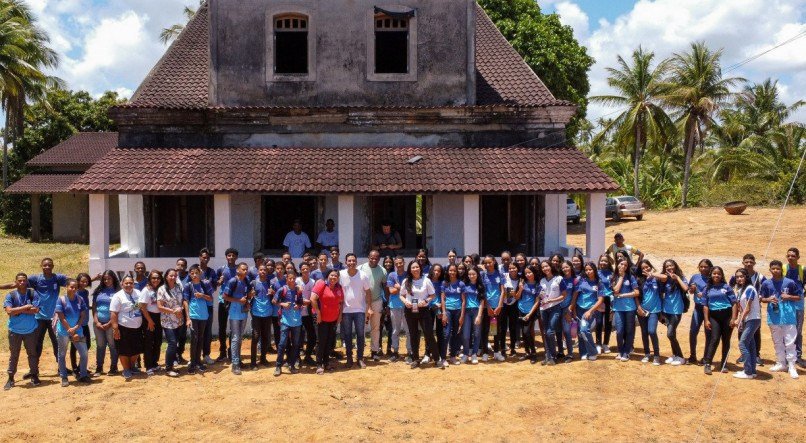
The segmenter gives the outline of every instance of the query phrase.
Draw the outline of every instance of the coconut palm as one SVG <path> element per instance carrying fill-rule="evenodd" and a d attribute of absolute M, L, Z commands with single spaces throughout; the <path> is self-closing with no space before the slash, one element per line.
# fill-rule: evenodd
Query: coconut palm
<path fill-rule="evenodd" d="M 723 78 L 720 62 L 722 50 L 712 51 L 702 42 L 696 42 L 691 45 L 690 51 L 685 53 L 675 53 L 671 59 L 670 76 L 665 83 L 666 92 L 663 98 L 665 102 L 676 110 L 677 122 L 683 133 L 684 169 L 683 184 L 681 198 L 683 207 L 687 206 L 692 161 L 695 149 L 699 142 L 703 147 L 706 129 L 715 126 L 714 114 L 724 105 L 734 99 L 736 95 L 730 88 L 745 80 L 737 77 Z"/>
<path fill-rule="evenodd" d="M 607 133 L 614 132 L 614 139 L 622 146 L 632 145 L 633 181 L 633 194 L 638 198 L 640 193 L 639 178 L 640 160 L 647 147 L 648 139 L 661 144 L 674 133 L 674 124 L 663 108 L 661 100 L 664 90 L 662 81 L 668 65 L 666 60 L 653 67 L 654 53 L 645 51 L 640 47 L 632 53 L 632 65 L 628 64 L 620 55 L 617 59 L 618 68 L 607 68 L 609 86 L 617 91 L 617 95 L 606 95 L 590 97 L 592 101 L 607 105 L 626 108 L 621 114 L 606 123 L 602 131 L 594 141 L 594 145 Z"/>
<path fill-rule="evenodd" d="M 167 28 L 163 28 L 160 34 L 160 39 L 163 44 L 167 44 L 179 36 L 180 33 L 184 30 L 185 24 L 193 18 L 198 9 L 188 6 L 184 6 L 183 13 L 186 19 L 184 24 L 175 24 Z M 199 0 L 199 7 L 203 6 L 204 0 Z"/>

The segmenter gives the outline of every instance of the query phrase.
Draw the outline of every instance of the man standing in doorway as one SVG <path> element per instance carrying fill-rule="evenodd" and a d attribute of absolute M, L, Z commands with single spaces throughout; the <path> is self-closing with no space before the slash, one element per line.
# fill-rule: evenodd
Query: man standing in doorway
<path fill-rule="evenodd" d="M 385 269 L 379 265 L 380 259 L 380 253 L 376 250 L 370 250 L 368 257 L 368 262 L 363 264 L 359 267 L 359 271 L 369 279 L 370 290 L 372 294 L 371 299 L 371 309 L 372 313 L 369 318 L 371 330 L 371 358 L 376 361 L 380 361 L 381 356 L 380 337 L 380 332 L 381 318 L 383 311 L 383 298 L 387 274 Z"/>
<path fill-rule="evenodd" d="M 331 247 L 338 247 L 338 233 L 335 229 L 335 223 L 333 219 L 328 219 L 325 226 L 326 230 L 319 232 L 315 245 L 316 248 L 320 250 L 320 252 L 325 252 L 329 251 Z"/>
<path fill-rule="evenodd" d="M 346 260 L 347 269 L 340 271 L 340 281 L 344 294 L 344 305 L 341 325 L 342 339 L 345 345 L 347 356 L 347 368 L 353 368 L 352 341 L 354 330 L 356 337 L 357 359 L 359 367 L 363 369 L 366 365 L 363 360 L 363 355 L 365 343 L 365 325 L 373 313 L 371 306 L 373 295 L 370 286 L 369 278 L 357 269 L 357 256 L 353 253 L 347 253 Z"/>
<path fill-rule="evenodd" d="M 294 219 L 292 227 L 292 231 L 288 232 L 283 242 L 283 245 L 287 252 L 290 253 L 292 258 L 301 258 L 306 249 L 311 248 L 311 242 L 308 236 L 305 232 L 302 232 L 302 226 L 299 219 Z"/>
<path fill-rule="evenodd" d="M 376 232 L 373 237 L 371 248 L 379 251 L 382 256 L 393 256 L 397 255 L 397 251 L 403 247 L 402 241 L 400 235 L 397 231 L 392 230 L 391 222 L 384 220 L 381 224 L 381 232 Z"/>

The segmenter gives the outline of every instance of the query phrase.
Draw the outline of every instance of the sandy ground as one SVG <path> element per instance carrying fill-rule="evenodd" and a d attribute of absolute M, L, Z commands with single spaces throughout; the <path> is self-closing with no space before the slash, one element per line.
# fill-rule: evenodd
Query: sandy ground
<path fill-rule="evenodd" d="M 6 413 L 0 419 L 0 441 L 75 440 L 147 441 L 188 439 L 214 441 L 250 438 L 277 441 L 374 441 L 385 440 L 500 441 L 586 440 L 599 441 L 804 441 L 806 432 L 803 420 L 806 403 L 806 370 L 797 381 L 782 373 L 769 373 L 773 348 L 765 325 L 762 352 L 766 363 L 757 380 L 736 380 L 728 374 L 703 375 L 701 367 L 641 364 L 636 354 L 631 362 L 615 362 L 611 353 L 594 362 L 581 361 L 549 367 L 514 361 L 455 366 L 443 371 L 432 368 L 413 370 L 401 363 L 369 363 L 367 370 L 344 370 L 318 377 L 307 369 L 298 375 L 272 376 L 272 370 L 246 371 L 240 378 L 231 374 L 228 367 L 219 364 L 202 376 L 139 378 L 127 383 L 120 377 L 101 377 L 88 386 L 59 387 L 53 360 L 47 352 L 43 358 L 43 386 L 35 389 L 21 382 L 12 391 L 0 393 Z M 714 208 L 648 214 L 643 222 L 630 221 L 608 226 L 609 237 L 616 230 L 624 232 L 629 242 L 649 252 L 651 257 L 681 257 L 689 271 L 702 254 L 727 264 L 749 250 L 762 257 L 777 213 L 766 209 L 751 209 L 746 216 L 728 218 Z M 800 242 L 806 208 L 796 208 L 787 213 L 769 257 L 780 257 L 789 245 Z M 679 331 L 681 345 L 687 353 L 689 315 L 685 316 Z M 661 355 L 669 356 L 668 340 L 661 334 Z M 733 340 L 730 361 L 738 357 L 737 342 Z M 642 353 L 639 333 L 635 351 Z M 7 361 L 7 353 L 1 353 L 0 361 Z M 697 352 L 702 353 L 703 334 Z"/>

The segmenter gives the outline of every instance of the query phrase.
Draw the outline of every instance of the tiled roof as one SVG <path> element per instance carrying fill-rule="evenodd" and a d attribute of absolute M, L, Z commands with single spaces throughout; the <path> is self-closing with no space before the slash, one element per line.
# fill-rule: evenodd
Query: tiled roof
<path fill-rule="evenodd" d="M 73 184 L 80 176 L 80 174 L 31 174 L 24 177 L 7 188 L 4 192 L 11 194 L 43 194 L 68 193 Z"/>
<path fill-rule="evenodd" d="M 614 191 L 619 187 L 580 151 L 574 148 L 463 148 L 365 147 L 361 148 L 118 148 L 106 155 L 73 184 L 71 190 L 84 193 L 183 193 L 188 194 L 211 193 L 315 194 L 352 193 L 363 194 L 569 192 Z M 408 160 L 421 155 L 421 161 L 410 164 Z M 131 165 L 149 165 L 133 169 Z"/>
<path fill-rule="evenodd" d="M 70 166 L 91 165 L 101 158 L 110 150 L 116 147 L 118 142 L 118 132 L 86 132 L 75 134 L 68 139 L 40 154 L 27 162 L 28 166 L 40 167 L 51 166 Z"/>
<path fill-rule="evenodd" d="M 120 107 L 127 108 L 140 108 L 200 109 L 209 107 L 209 73 L 210 59 L 209 10 L 205 3 L 142 83 L 129 103 Z M 555 99 L 549 90 L 507 41 L 481 7 L 476 4 L 476 58 L 477 104 L 482 106 L 497 105 L 532 106 L 573 105 L 569 102 Z M 260 107 L 272 107 L 270 103 Z"/>

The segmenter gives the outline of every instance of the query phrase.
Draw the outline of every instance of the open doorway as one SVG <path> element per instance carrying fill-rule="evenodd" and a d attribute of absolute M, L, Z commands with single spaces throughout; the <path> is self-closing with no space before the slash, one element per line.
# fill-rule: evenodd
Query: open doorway
<path fill-rule="evenodd" d="M 481 254 L 489 254 L 498 255 L 506 249 L 514 253 L 521 252 L 531 256 L 537 255 L 542 251 L 544 239 L 544 207 L 542 196 L 526 195 L 489 195 L 481 197 Z"/>
<path fill-rule="evenodd" d="M 371 240 L 375 233 L 381 231 L 381 224 L 385 221 L 391 223 L 393 231 L 397 231 L 400 235 L 403 245 L 400 254 L 407 256 L 413 256 L 417 249 L 421 248 L 425 237 L 425 223 L 421 220 L 418 224 L 418 214 L 422 217 L 424 213 L 423 208 L 423 199 L 415 195 L 408 196 L 382 196 L 370 197 L 369 202 L 370 212 Z"/>
<path fill-rule="evenodd" d="M 301 222 L 303 230 L 313 243 L 316 237 L 318 205 L 319 201 L 318 197 L 308 196 L 262 196 L 262 220 L 263 250 L 271 254 L 279 254 L 283 249 L 283 241 L 286 235 L 292 228 L 293 221 L 297 218 Z"/>

